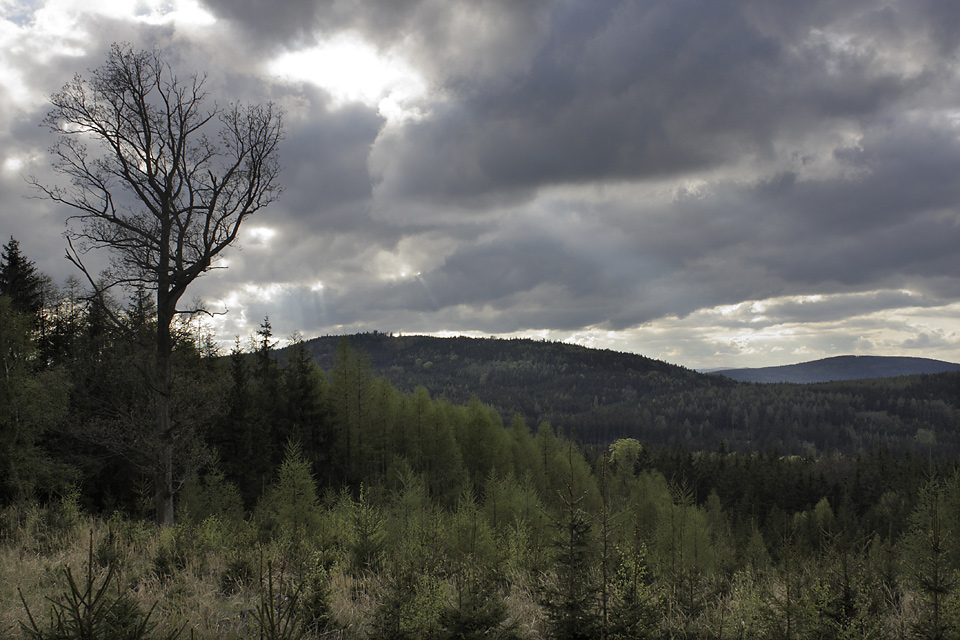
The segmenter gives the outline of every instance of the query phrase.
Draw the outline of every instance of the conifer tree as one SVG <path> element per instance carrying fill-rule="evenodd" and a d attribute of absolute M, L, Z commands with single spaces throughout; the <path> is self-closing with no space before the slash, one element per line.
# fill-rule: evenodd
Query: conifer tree
<path fill-rule="evenodd" d="M 373 379 L 369 364 L 366 359 L 351 348 L 347 339 L 339 342 L 330 376 L 330 402 L 337 431 L 335 446 L 336 476 L 352 484 L 363 479 L 358 476 L 361 466 L 361 451 L 364 445 L 364 433 L 370 410 L 370 391 Z"/>
<path fill-rule="evenodd" d="M 956 584 L 956 574 L 949 562 L 949 539 L 958 533 L 949 528 L 945 511 L 945 490 L 940 480 L 932 479 L 921 490 L 916 508 L 911 518 L 911 527 L 904 540 L 904 553 L 909 573 L 923 600 L 923 608 L 916 632 L 922 637 L 937 640 L 948 636 L 950 626 L 945 613 L 946 603 Z"/>
<path fill-rule="evenodd" d="M 41 312 L 41 296 L 43 279 L 37 272 L 33 262 L 27 259 L 20 251 L 18 241 L 11 236 L 9 242 L 4 246 L 0 255 L 0 295 L 8 296 L 14 309 L 32 319 L 37 323 Z"/>
<path fill-rule="evenodd" d="M 315 475 L 325 484 L 329 484 L 329 478 L 324 476 L 330 467 L 332 439 L 326 402 L 328 392 L 324 373 L 312 359 L 300 334 L 295 335 L 289 347 L 281 379 L 283 427 L 288 436 L 301 443 L 305 457 L 311 464 Z"/>
<path fill-rule="evenodd" d="M 39 482 L 46 476 L 50 477 L 53 466 L 39 446 L 43 430 L 62 413 L 66 399 L 64 386 L 53 372 L 35 372 L 33 365 L 35 346 L 31 338 L 30 323 L 26 315 L 14 310 L 10 297 L 0 296 L 0 505 L 15 499 L 32 498 Z"/>
<path fill-rule="evenodd" d="M 236 484 L 240 490 L 247 508 L 252 508 L 263 488 L 259 478 L 255 478 L 251 471 L 251 457 L 257 452 L 253 451 L 249 432 L 251 428 L 252 402 L 250 390 L 250 374 L 246 355 L 237 336 L 235 344 L 228 357 L 227 369 L 224 374 L 227 380 L 224 411 L 208 433 L 208 441 L 219 456 L 219 464 L 227 478 Z"/>
<path fill-rule="evenodd" d="M 317 536 L 320 526 L 320 513 L 315 481 L 299 443 L 288 441 L 284 451 L 284 459 L 277 473 L 277 479 L 264 494 L 258 507 L 265 527 L 278 538 L 291 559 L 302 562 L 309 541 Z"/>
<path fill-rule="evenodd" d="M 552 636 L 558 640 L 594 640 L 600 636 L 602 626 L 598 609 L 599 587 L 595 570 L 597 563 L 591 532 L 591 522 L 582 505 L 587 494 L 575 485 L 575 477 L 572 472 L 565 490 L 560 491 L 560 512 L 554 523 L 554 580 L 545 585 L 542 602 Z M 570 470 L 574 468 L 572 463 L 573 447 L 569 443 Z"/>

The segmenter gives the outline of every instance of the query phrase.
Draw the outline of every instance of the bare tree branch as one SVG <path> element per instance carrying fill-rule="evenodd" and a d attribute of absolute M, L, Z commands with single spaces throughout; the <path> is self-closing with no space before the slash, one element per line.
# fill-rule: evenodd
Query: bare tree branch
<path fill-rule="evenodd" d="M 70 207 L 67 258 L 84 273 L 101 303 L 112 286 L 128 290 L 144 288 L 155 294 L 157 321 L 155 379 L 149 383 L 157 392 L 157 434 L 167 445 L 164 456 L 165 523 L 173 519 L 172 435 L 178 430 L 170 415 L 172 323 L 177 316 L 198 311 L 177 309 L 181 298 L 194 280 L 213 267 L 222 252 L 236 241 L 242 222 L 280 196 L 278 148 L 283 137 L 282 112 L 271 104 L 246 106 L 233 103 L 226 107 L 206 106 L 205 76 L 196 73 L 181 82 L 158 50 L 136 51 L 126 44 L 113 44 L 104 65 L 92 72 L 89 80 L 77 75 L 50 98 L 52 106 L 43 123 L 60 137 L 51 149 L 53 168 L 65 178 L 65 184 L 49 186 L 30 180 L 40 196 Z M 103 248 L 111 255 L 111 277 L 98 283 L 85 267 L 80 254 Z M 104 305 L 110 322 L 127 331 L 122 318 Z"/>

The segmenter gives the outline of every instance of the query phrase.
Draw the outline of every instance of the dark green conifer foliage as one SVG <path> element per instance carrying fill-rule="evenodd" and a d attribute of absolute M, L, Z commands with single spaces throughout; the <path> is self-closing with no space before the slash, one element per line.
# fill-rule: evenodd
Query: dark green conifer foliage
<path fill-rule="evenodd" d="M 266 316 L 254 336 L 254 349 L 250 380 L 252 403 L 249 427 L 246 434 L 245 447 L 248 455 L 245 473 L 250 476 L 254 486 L 258 485 L 261 492 L 267 484 L 272 473 L 282 463 L 283 447 L 289 435 L 282 427 L 282 400 L 280 393 L 282 371 L 272 352 L 277 343 L 273 341 L 272 326 Z"/>
<path fill-rule="evenodd" d="M 335 476 L 355 486 L 363 479 L 360 475 L 363 464 L 362 455 L 366 427 L 370 417 L 370 393 L 373 382 L 373 376 L 367 359 L 352 349 L 347 341 L 343 340 L 338 346 L 334 364 L 330 374 L 330 403 L 337 432 L 334 450 Z"/>
<path fill-rule="evenodd" d="M 596 569 L 598 560 L 593 543 L 590 518 L 582 506 L 586 495 L 583 489 L 575 485 L 572 444 L 569 444 L 569 457 L 571 473 L 565 489 L 560 491 L 560 512 L 554 523 L 554 577 L 544 586 L 542 602 L 552 637 L 558 640 L 594 640 L 602 635 L 602 627 L 598 605 L 600 590 Z"/>
<path fill-rule="evenodd" d="M 252 458 L 256 455 L 251 431 L 253 409 L 252 404 L 249 366 L 238 337 L 229 357 L 224 374 L 227 381 L 225 395 L 224 410 L 218 420 L 215 421 L 208 435 L 208 441 L 219 457 L 219 465 L 223 470 L 225 477 L 239 488 L 245 507 L 249 509 L 254 506 L 262 488 L 260 479 L 249 472 L 255 463 Z"/>
<path fill-rule="evenodd" d="M 296 335 L 287 352 L 287 356 L 282 375 L 282 386 L 283 432 L 301 444 L 305 458 L 310 462 L 315 476 L 326 486 L 333 480 L 327 476 L 332 463 L 332 433 L 326 402 L 328 393 L 325 375 L 313 361 L 301 337 Z"/>
<path fill-rule="evenodd" d="M 0 296 L 8 296 L 11 301 L 13 308 L 29 317 L 37 324 L 39 320 L 41 310 L 42 278 L 37 272 L 33 262 L 27 259 L 20 251 L 18 241 L 11 236 L 9 241 L 3 248 L 0 258 Z"/>
<path fill-rule="evenodd" d="M 37 372 L 34 367 L 35 350 L 29 317 L 15 310 L 9 297 L 0 295 L 0 504 L 33 498 L 38 489 L 52 490 L 62 472 L 56 470 L 62 466 L 53 463 L 39 446 L 43 432 L 55 423 L 64 410 L 66 401 L 66 388 L 64 382 L 56 372 L 48 371 Z"/>
<path fill-rule="evenodd" d="M 69 366 L 76 355 L 77 344 L 82 330 L 86 303 L 78 280 L 70 275 L 62 288 L 58 289 L 51 284 L 46 289 L 43 302 L 45 311 L 41 315 L 42 322 L 38 347 L 40 362 L 46 366 Z"/>
<path fill-rule="evenodd" d="M 947 602 L 956 584 L 956 572 L 949 562 L 950 538 L 958 533 L 949 528 L 946 504 L 946 491 L 942 482 L 932 478 L 921 490 L 916 508 L 911 518 L 911 526 L 903 541 L 907 568 L 914 584 L 922 596 L 923 608 L 915 631 L 919 637 L 935 640 L 948 637 L 954 637 L 950 622 L 946 614 Z"/>

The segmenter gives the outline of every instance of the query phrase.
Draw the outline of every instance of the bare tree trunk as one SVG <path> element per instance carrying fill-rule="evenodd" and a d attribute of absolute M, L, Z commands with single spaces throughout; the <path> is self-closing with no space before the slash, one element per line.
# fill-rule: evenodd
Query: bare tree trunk
<path fill-rule="evenodd" d="M 174 481 L 173 448 L 174 432 L 171 407 L 172 379 L 172 346 L 171 326 L 175 310 L 176 300 L 171 300 L 172 296 L 161 287 L 158 293 L 157 360 L 157 379 L 153 389 L 156 396 L 158 438 L 161 449 L 160 490 L 160 523 L 164 525 L 173 525 L 175 520 L 174 501 L 175 488 Z"/>

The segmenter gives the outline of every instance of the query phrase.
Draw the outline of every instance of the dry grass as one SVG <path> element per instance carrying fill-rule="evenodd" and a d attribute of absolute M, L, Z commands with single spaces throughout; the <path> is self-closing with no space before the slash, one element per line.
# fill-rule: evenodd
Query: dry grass
<path fill-rule="evenodd" d="M 118 563 L 121 588 L 127 589 L 160 626 L 160 631 L 183 628 L 182 638 L 238 640 L 258 637 L 259 629 L 253 614 L 261 601 L 260 579 L 266 567 L 274 567 L 275 580 L 290 565 L 290 549 L 272 546 L 257 547 L 254 539 L 236 531 L 244 527 L 218 527 L 215 523 L 193 527 L 159 528 L 150 524 L 85 517 L 68 508 L 44 509 L 32 507 L 0 511 L 0 638 L 21 639 L 20 622 L 27 618 L 20 594 L 41 626 L 45 625 L 50 609 L 48 599 L 58 597 L 66 588 L 65 570 L 68 566 L 79 578 L 86 570 L 92 554 L 94 569 L 102 578 L 111 559 Z M 333 547 L 298 559 L 297 572 L 285 571 L 310 585 L 310 579 L 322 584 L 333 629 L 321 637 L 345 640 L 361 640 L 370 637 L 377 608 L 385 593 L 384 577 L 376 572 L 352 573 L 349 554 Z M 723 638 L 769 635 L 776 623 L 772 600 L 785 597 L 783 580 L 774 573 L 759 574 L 737 573 L 715 599 L 711 598 L 694 626 L 714 636 L 722 627 Z M 508 624 L 517 638 L 536 640 L 548 637 L 534 579 L 526 571 L 510 570 L 504 588 Z M 888 601 L 879 622 L 886 638 L 904 637 L 920 617 L 921 603 L 910 591 Z M 661 631 L 667 637 L 682 624 L 665 614 Z M 952 613 L 960 609 L 960 596 L 948 603 Z M 441 583 L 439 587 L 452 594 L 453 584 Z"/>
<path fill-rule="evenodd" d="M 18 528 L 5 530 L 0 549 L 0 638 L 20 638 L 20 622 L 28 619 L 20 596 L 21 592 L 32 614 L 42 626 L 49 615 L 49 598 L 55 598 L 68 587 L 64 571 L 68 567 L 76 574 L 86 570 L 92 556 L 95 573 L 103 576 L 111 549 L 116 555 L 120 585 L 132 593 L 144 611 L 152 610 L 151 619 L 159 623 L 161 629 L 182 628 L 201 638 L 250 637 L 255 622 L 247 613 L 255 609 L 259 596 L 253 585 L 242 587 L 230 594 L 221 592 L 220 577 L 225 565 L 222 555 L 211 553 L 189 556 L 169 576 L 158 573 L 156 560 L 170 543 L 167 532 L 148 525 L 126 525 L 123 531 L 117 531 L 114 523 L 83 517 L 52 541 L 37 535 L 37 529 L 29 519 L 21 522 Z"/>

